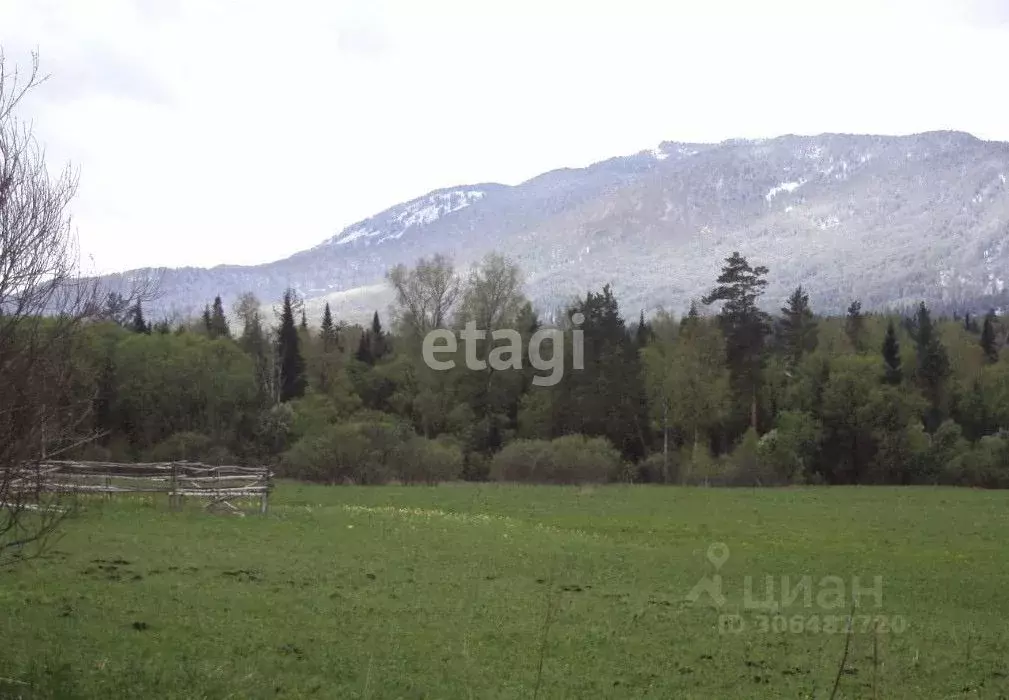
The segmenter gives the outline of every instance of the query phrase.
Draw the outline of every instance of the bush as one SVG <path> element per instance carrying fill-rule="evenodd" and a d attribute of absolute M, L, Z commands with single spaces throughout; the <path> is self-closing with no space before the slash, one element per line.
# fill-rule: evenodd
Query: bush
<path fill-rule="evenodd" d="M 520 439 L 508 444 L 492 458 L 489 473 L 490 478 L 495 481 L 526 482 L 536 481 L 542 474 L 550 470 L 549 462 L 552 458 L 549 441 L 543 440 L 534 440 Z"/>
<path fill-rule="evenodd" d="M 725 481 L 724 465 L 712 456 L 708 443 L 706 441 L 696 445 L 686 445 L 680 450 L 679 465 L 679 482 L 685 485 L 722 485 Z"/>
<path fill-rule="evenodd" d="M 758 435 L 755 429 L 751 427 L 745 434 L 729 458 L 728 463 L 728 469 L 725 477 L 727 485 L 740 486 L 759 486 L 778 485 L 788 483 L 789 479 L 778 472 L 774 465 L 768 458 L 768 450 L 763 445 L 778 442 L 778 434 L 765 442 Z"/>
<path fill-rule="evenodd" d="M 655 453 L 640 461 L 634 471 L 634 481 L 641 483 L 675 483 L 679 482 L 680 470 L 679 466 L 680 456 L 678 452 L 671 450 L 668 455 L 668 478 L 664 471 L 665 459 L 661 452 Z"/>
<path fill-rule="evenodd" d="M 605 438 L 589 438 L 579 435 L 569 435 L 551 441 L 539 440 L 517 440 L 507 445 L 492 459 L 490 473 L 491 478 L 497 481 L 508 481 L 565 484 L 590 483 L 604 483 L 617 477 L 621 467 L 620 455 Z"/>
<path fill-rule="evenodd" d="M 405 483 L 421 483 L 433 484 L 443 481 L 457 480 L 463 472 L 463 456 L 459 447 L 446 441 L 432 440 L 417 436 L 402 445 L 396 456 L 395 476 Z"/>
<path fill-rule="evenodd" d="M 457 444 L 446 440 L 431 440 L 417 436 L 409 426 L 386 414 L 369 414 L 368 418 L 380 418 L 334 425 L 300 439 L 283 455 L 280 469 L 282 474 L 290 477 L 333 484 L 338 483 L 379 484 L 397 479 L 407 483 L 435 483 L 459 478 L 463 468 L 463 455 Z"/>
<path fill-rule="evenodd" d="M 977 442 L 968 459 L 965 471 L 966 481 L 969 485 L 987 488 L 1009 488 L 1009 436 L 1003 433 L 983 437 Z"/>

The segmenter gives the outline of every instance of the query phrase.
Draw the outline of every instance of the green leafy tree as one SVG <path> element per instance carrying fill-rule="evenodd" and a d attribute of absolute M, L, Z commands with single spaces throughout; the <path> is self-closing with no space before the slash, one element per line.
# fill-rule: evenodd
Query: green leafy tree
<path fill-rule="evenodd" d="M 670 427 L 684 436 L 691 448 L 691 466 L 696 464 L 704 441 L 726 414 L 729 404 L 729 374 L 725 364 L 725 345 L 721 330 L 695 315 L 687 317 L 675 341 L 654 341 L 642 351 L 653 422 L 660 426 L 666 439 L 665 431 Z M 668 452 L 669 445 L 664 443 L 664 452 Z M 685 479 L 689 470 L 680 475 Z"/>

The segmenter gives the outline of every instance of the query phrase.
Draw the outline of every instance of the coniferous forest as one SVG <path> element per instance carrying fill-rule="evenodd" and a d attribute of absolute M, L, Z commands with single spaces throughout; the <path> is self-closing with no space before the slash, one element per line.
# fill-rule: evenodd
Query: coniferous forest
<path fill-rule="evenodd" d="M 308 318 L 296 292 L 287 292 L 270 315 L 248 294 L 227 313 L 219 298 L 209 302 L 201 318 L 179 325 L 147 320 L 142 307 L 109 295 L 100 321 L 85 326 L 79 392 L 92 401 L 91 419 L 97 439 L 72 451 L 75 457 L 124 461 L 198 460 L 210 463 L 269 463 L 283 476 L 327 483 L 430 483 L 454 479 L 568 483 L 609 481 L 725 485 L 846 484 L 937 484 L 1009 488 L 1009 353 L 1003 352 L 1008 326 L 996 313 L 935 317 L 924 304 L 902 312 L 868 313 L 853 299 L 844 316 L 818 316 L 801 286 L 772 314 L 762 292 L 772 272 L 735 254 L 726 259 L 720 275 L 684 316 L 622 308 L 611 287 L 589 291 L 562 310 L 535 310 L 523 295 L 521 270 L 497 254 L 461 274 L 441 255 L 389 270 L 387 281 L 396 291 L 396 304 L 364 326 L 336 321 L 327 306 L 321 318 Z M 461 329 L 468 320 L 485 330 L 512 329 L 524 340 L 548 325 L 565 331 L 575 313 L 583 314 L 583 370 L 572 369 L 572 342 L 555 349 L 566 354 L 566 373 L 555 386 L 537 386 L 530 357 L 513 370 L 467 370 L 464 352 L 486 359 L 498 341 L 480 341 L 467 351 L 460 343 L 454 370 L 433 370 L 422 359 L 422 338 L 434 328 Z"/>

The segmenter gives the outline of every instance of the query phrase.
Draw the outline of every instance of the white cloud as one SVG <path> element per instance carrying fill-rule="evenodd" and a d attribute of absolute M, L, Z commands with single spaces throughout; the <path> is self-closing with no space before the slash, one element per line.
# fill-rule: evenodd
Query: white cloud
<path fill-rule="evenodd" d="M 100 268 L 266 261 L 312 246 L 350 223 L 438 187 L 488 181 L 514 183 L 550 168 L 581 165 L 616 154 L 637 152 L 664 140 L 703 141 L 829 131 L 903 133 L 942 128 L 966 130 L 985 138 L 1009 140 L 1006 93 L 998 87 L 1009 29 L 999 3 L 978 0 L 971 3 L 850 0 L 812 3 L 795 0 L 686 2 L 463 1 L 362 0 L 353 2 L 178 0 L 171 2 L 111 0 L 88 3 L 16 0 L 0 5 L 0 42 L 15 61 L 36 45 L 53 80 L 31 104 L 38 134 L 54 160 L 72 159 L 81 169 L 81 191 L 74 210 L 82 246 Z"/>

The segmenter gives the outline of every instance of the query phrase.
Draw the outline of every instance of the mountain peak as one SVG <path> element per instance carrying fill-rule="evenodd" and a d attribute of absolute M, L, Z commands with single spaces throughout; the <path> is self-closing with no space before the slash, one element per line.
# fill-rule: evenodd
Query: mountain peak
<path fill-rule="evenodd" d="M 353 224 L 318 246 L 342 246 L 356 242 L 364 245 L 379 244 L 401 238 L 409 229 L 427 225 L 480 201 L 494 190 L 506 186 L 493 183 L 487 183 L 480 185 L 439 189 L 405 203 L 393 207 L 375 216 Z"/>

